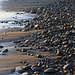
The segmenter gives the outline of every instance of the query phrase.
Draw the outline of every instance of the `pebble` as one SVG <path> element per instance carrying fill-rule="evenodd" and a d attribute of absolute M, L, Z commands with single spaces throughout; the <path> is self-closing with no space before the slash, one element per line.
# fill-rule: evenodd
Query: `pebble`
<path fill-rule="evenodd" d="M 71 64 L 67 64 L 63 66 L 64 71 L 65 70 L 69 70 L 73 68 L 73 65 Z"/>
<path fill-rule="evenodd" d="M 29 75 L 28 72 L 25 72 L 20 75 Z"/>
<path fill-rule="evenodd" d="M 45 69 L 44 72 L 47 73 L 55 73 L 56 72 L 54 68 L 47 68 L 49 69 Z"/>
<path fill-rule="evenodd" d="M 0 48 L 3 48 L 3 46 L 0 46 Z"/>
<path fill-rule="evenodd" d="M 15 72 L 22 73 L 24 72 L 23 68 L 21 67 L 16 67 L 15 70 Z"/>
<path fill-rule="evenodd" d="M 42 55 L 38 54 L 37 57 L 38 58 L 42 58 Z"/>
<path fill-rule="evenodd" d="M 41 68 L 39 67 L 34 67 L 33 66 L 32 71 L 41 71 Z"/>

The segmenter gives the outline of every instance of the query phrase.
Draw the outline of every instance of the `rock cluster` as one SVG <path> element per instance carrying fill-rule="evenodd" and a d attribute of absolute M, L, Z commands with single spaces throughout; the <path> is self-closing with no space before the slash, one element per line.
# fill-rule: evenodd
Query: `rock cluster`
<path fill-rule="evenodd" d="M 30 49 L 35 50 L 37 53 L 38 49 L 40 52 L 49 52 L 50 54 L 54 54 L 52 58 L 50 57 L 47 58 L 47 57 L 40 54 L 36 55 L 37 58 L 41 58 L 41 60 L 37 61 L 36 62 L 34 65 L 32 65 L 28 63 L 25 62 L 23 67 L 16 67 L 15 72 L 17 72 L 21 73 L 21 75 L 49 75 L 47 74 L 52 75 L 50 74 L 55 75 L 65 75 L 69 74 L 73 75 L 75 70 L 75 63 L 74 65 L 75 61 L 74 59 L 75 57 L 75 52 L 74 54 L 75 47 L 74 49 L 75 45 L 75 35 L 74 37 L 75 33 L 75 13 L 72 6 L 72 5 L 73 4 L 68 1 L 59 1 L 59 2 L 52 4 L 47 5 L 46 7 L 42 7 L 29 10 L 29 12 L 37 14 L 39 14 L 39 16 L 33 19 L 26 22 L 26 26 L 25 27 L 22 31 L 36 30 L 40 30 L 38 29 L 42 30 L 37 32 L 30 35 L 25 36 L 27 37 L 22 38 L 22 40 L 14 41 L 15 44 L 16 42 L 17 47 L 30 47 Z M 27 52 L 29 56 L 32 53 L 27 51 L 29 50 L 23 48 L 22 50 L 15 50 L 18 51 L 23 52 Z M 35 57 L 35 54 L 34 55 Z"/>

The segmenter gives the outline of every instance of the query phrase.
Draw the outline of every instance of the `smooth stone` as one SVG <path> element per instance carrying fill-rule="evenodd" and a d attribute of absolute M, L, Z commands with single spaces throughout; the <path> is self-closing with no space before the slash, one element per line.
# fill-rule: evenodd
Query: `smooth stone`
<path fill-rule="evenodd" d="M 0 46 L 0 48 L 3 48 L 3 46 Z"/>
<path fill-rule="evenodd" d="M 35 71 L 34 73 L 35 75 L 41 73 L 39 71 Z"/>
<path fill-rule="evenodd" d="M 20 51 L 25 52 L 28 50 L 24 48 Z"/>
<path fill-rule="evenodd" d="M 0 55 L 5 55 L 5 53 L 1 52 L 0 51 Z"/>
<path fill-rule="evenodd" d="M 28 75 L 28 72 L 25 72 L 20 75 Z"/>
<path fill-rule="evenodd" d="M 63 52 L 62 51 L 57 49 L 57 51 L 56 55 L 63 55 Z"/>
<path fill-rule="evenodd" d="M 23 67 L 23 70 L 26 70 L 31 69 L 31 64 L 28 65 Z"/>
<path fill-rule="evenodd" d="M 23 73 L 24 71 L 22 67 L 16 67 L 15 72 Z"/>
<path fill-rule="evenodd" d="M 37 57 L 38 58 L 42 58 L 42 55 L 38 54 Z"/>
<path fill-rule="evenodd" d="M 45 69 L 44 72 L 45 73 L 55 73 L 56 72 L 54 68 L 47 68 L 49 69 Z"/>
<path fill-rule="evenodd" d="M 67 64 L 65 65 L 64 65 L 63 69 L 65 70 L 69 70 L 73 68 L 72 64 Z"/>
<path fill-rule="evenodd" d="M 34 67 L 33 66 L 32 71 L 41 71 L 41 68 L 39 67 Z"/>
<path fill-rule="evenodd" d="M 3 50 L 1 51 L 2 53 L 7 52 L 8 52 L 8 49 Z"/>
<path fill-rule="evenodd" d="M 12 75 L 22 75 L 18 72 L 14 72 L 14 74 Z"/>

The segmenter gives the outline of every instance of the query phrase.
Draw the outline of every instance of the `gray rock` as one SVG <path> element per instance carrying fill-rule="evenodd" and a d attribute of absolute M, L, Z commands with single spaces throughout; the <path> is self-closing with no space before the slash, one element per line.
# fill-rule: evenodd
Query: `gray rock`
<path fill-rule="evenodd" d="M 22 73 L 24 72 L 23 68 L 21 67 L 16 67 L 15 70 L 15 72 Z"/>
<path fill-rule="evenodd" d="M 29 75 L 28 72 L 25 72 L 20 75 Z"/>

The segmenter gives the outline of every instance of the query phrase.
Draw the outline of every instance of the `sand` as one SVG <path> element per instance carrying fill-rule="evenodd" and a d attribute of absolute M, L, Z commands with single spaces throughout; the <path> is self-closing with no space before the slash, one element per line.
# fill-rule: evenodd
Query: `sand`
<path fill-rule="evenodd" d="M 6 75 L 11 74 L 11 70 L 18 66 L 21 66 L 24 65 L 19 62 L 23 61 L 27 61 L 29 63 L 33 64 L 38 60 L 40 59 L 34 57 L 37 55 L 33 56 L 30 56 L 26 55 L 23 53 L 17 52 L 16 49 L 18 48 L 13 48 L 15 47 L 8 49 L 8 53 L 7 51 L 6 55 L 0 55 L 0 74 L 1 75 L 1 74 L 4 75 L 8 74 Z M 16 31 L 16 29 L 13 30 L 13 32 L 8 32 L 7 31 L 10 29 L 6 29 L 1 32 L 6 31 L 7 32 L 6 34 L 2 33 L 0 33 L 0 44 L 3 43 L 9 44 L 8 43 L 13 41 L 16 40 L 20 39 L 20 38 L 25 36 L 28 35 L 32 35 L 32 34 L 37 32 L 38 31 L 42 31 L 40 30 L 33 30 L 25 32 Z M 42 53 L 41 54 L 45 56 L 45 54 L 47 54 L 48 53 L 49 54 L 48 52 L 44 53 L 46 52 Z M 40 52 L 35 53 L 37 54 Z M 25 48 L 24 46 L 23 48 Z M 20 49 L 19 47 L 18 49 Z M 9 47 L 8 46 L 8 48 L 9 48 Z M 21 48 L 22 50 L 22 47 Z M 1 48 L 1 50 L 2 50 L 2 49 Z M 35 52 L 35 51 L 34 50 L 34 52 Z"/>

